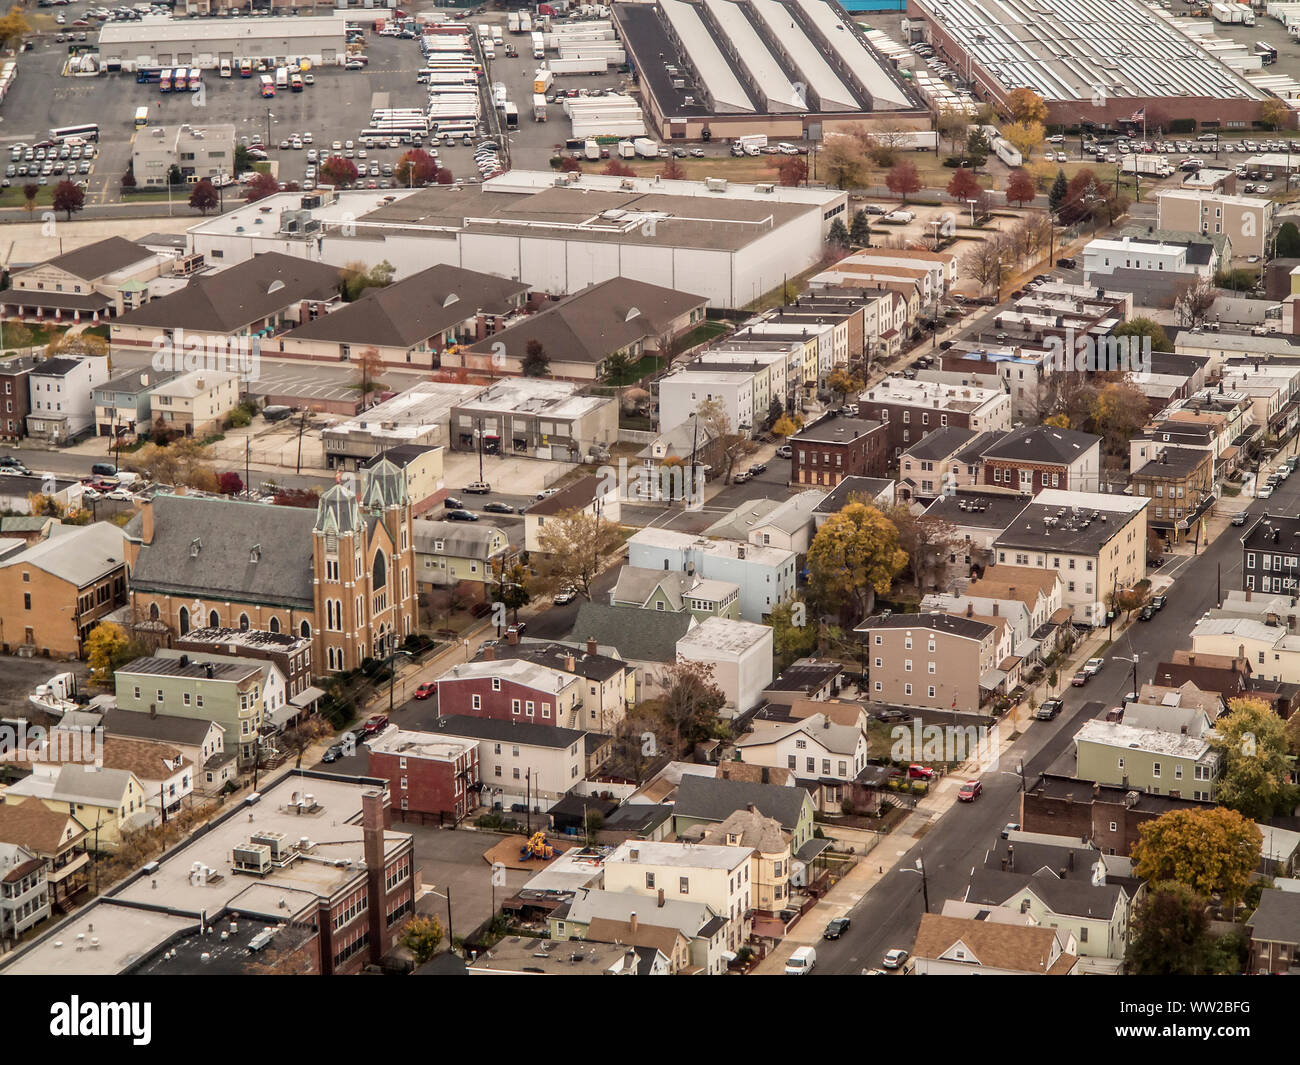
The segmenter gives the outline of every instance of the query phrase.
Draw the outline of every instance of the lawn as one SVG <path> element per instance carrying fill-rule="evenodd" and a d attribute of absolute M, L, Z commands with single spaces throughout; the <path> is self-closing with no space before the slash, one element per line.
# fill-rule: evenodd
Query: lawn
<path fill-rule="evenodd" d="M 684 351 L 713 339 L 728 331 L 728 325 L 720 321 L 704 321 L 677 341 L 678 350 Z"/>

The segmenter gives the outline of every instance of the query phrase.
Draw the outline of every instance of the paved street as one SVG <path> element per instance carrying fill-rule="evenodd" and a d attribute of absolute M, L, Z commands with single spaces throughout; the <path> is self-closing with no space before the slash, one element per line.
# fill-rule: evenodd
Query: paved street
<path fill-rule="evenodd" d="M 879 967 L 883 952 L 894 947 L 911 947 L 923 910 L 921 877 L 912 871 L 918 858 L 925 860 L 931 909 L 937 912 L 944 899 L 964 896 L 972 868 L 983 863 L 986 852 L 1000 842 L 998 833 L 1005 823 L 1019 820 L 1019 779 L 1014 771 L 1022 759 L 1027 782 L 1071 754 L 1071 738 L 1083 721 L 1119 703 L 1133 687 L 1132 655 L 1139 655 L 1138 683 L 1150 682 L 1155 665 L 1189 644 L 1188 633 L 1203 612 L 1217 605 L 1219 580 L 1224 591 L 1239 586 L 1241 529 L 1227 526 L 1209 548 L 1193 559 L 1178 558 L 1153 572 L 1158 579 L 1170 571 L 1177 575 L 1166 606 L 1151 623 L 1134 622 L 1104 654 L 1108 666 L 1083 689 L 1064 688 L 1065 711 L 1053 723 L 1034 722 L 1000 759 L 999 773 L 983 776 L 984 794 L 974 805 L 955 805 L 918 839 L 895 831 L 865 861 L 873 874 L 883 865 L 887 871 L 851 911 L 853 924 L 844 938 L 818 945 L 818 973 L 856 973 L 867 967 Z M 1287 481 L 1271 500 L 1252 501 L 1249 512 L 1300 512 L 1300 482 Z M 819 935 L 824 921 L 816 912 L 809 915 L 803 937 Z M 955 789 L 959 782 L 952 777 L 943 786 Z M 1237 501 L 1226 500 L 1224 509 L 1239 507 Z M 838 911 L 826 906 L 825 920 Z M 785 953 L 799 944 L 788 942 Z"/>

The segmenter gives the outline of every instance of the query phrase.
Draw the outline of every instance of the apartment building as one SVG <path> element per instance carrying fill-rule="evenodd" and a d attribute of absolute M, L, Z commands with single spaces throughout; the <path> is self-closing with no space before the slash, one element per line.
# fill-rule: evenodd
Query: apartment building
<path fill-rule="evenodd" d="M 1162 229 L 1230 235 L 1234 254 L 1238 256 L 1265 256 L 1274 223 L 1275 203 L 1270 198 L 1231 194 L 1196 189 L 1177 188 L 1158 191 L 1156 195 L 1157 226 Z"/>
<path fill-rule="evenodd" d="M 30 408 L 30 374 L 40 361 L 33 354 L 0 359 L 0 439 L 11 442 L 22 439 L 26 434 L 26 418 Z"/>
<path fill-rule="evenodd" d="M 1053 570 L 1063 582 L 1062 604 L 1071 608 L 1075 623 L 1090 625 L 1104 624 L 1107 612 L 1106 596 L 1116 589 L 1132 588 L 1146 576 L 1149 499 L 1121 495 L 1048 489 L 1041 491 L 994 541 L 996 563 Z"/>
<path fill-rule="evenodd" d="M 854 629 L 864 640 L 872 699 L 882 703 L 977 712 L 982 702 L 981 690 L 995 688 L 994 674 L 1000 664 L 998 655 L 999 627 L 974 618 L 943 613 L 896 614 L 871 616 Z"/>
<path fill-rule="evenodd" d="M 241 380 L 239 373 L 203 370 L 185 373 L 163 382 L 149 391 L 153 422 L 165 430 L 201 438 L 220 431 L 226 418 L 240 403 Z"/>
<path fill-rule="evenodd" d="M 791 481 L 796 484 L 836 487 L 846 476 L 886 477 L 890 458 L 887 426 L 881 422 L 851 418 L 827 417 L 802 430 L 788 441 L 792 450 L 791 467 Z"/>
<path fill-rule="evenodd" d="M 985 448 L 982 455 L 983 483 L 995 486 L 1012 487 L 1022 493 L 1032 495 L 1046 488 L 1094 492 L 1100 490 L 1100 436 L 1044 425 L 1036 425 L 1008 433 Z"/>
<path fill-rule="evenodd" d="M 94 424 L 94 405 L 92 397 L 94 389 L 107 379 L 107 358 L 73 358 L 60 356 L 43 360 L 27 375 L 29 390 L 29 412 L 26 418 L 26 435 L 52 445 L 63 445 L 90 431 Z"/>
<path fill-rule="evenodd" d="M 1159 448 L 1158 455 L 1130 475 L 1130 485 L 1135 496 L 1152 500 L 1148 525 L 1165 544 L 1176 545 L 1193 535 L 1199 542 L 1198 522 L 1213 506 L 1217 497 L 1212 455 L 1206 450 L 1168 446 Z"/>
<path fill-rule="evenodd" d="M 1011 399 L 1004 391 L 893 377 L 889 377 L 863 392 L 859 397 L 860 417 L 886 423 L 891 456 L 896 458 L 909 446 L 935 430 L 950 426 L 969 429 L 981 433 L 992 430 L 1011 430 Z"/>
<path fill-rule="evenodd" d="M 478 788 L 480 778 L 479 743 L 473 738 L 405 730 L 392 726 L 369 742 L 369 774 L 387 781 L 389 793 L 397 802 L 399 820 L 454 825 L 477 810 L 480 799 Z"/>
<path fill-rule="evenodd" d="M 484 659 L 454 666 L 436 680 L 440 714 L 479 717 L 526 724 L 576 726 L 580 720 L 583 701 L 583 683 L 580 677 L 520 659 L 497 660 L 490 652 Z"/>
<path fill-rule="evenodd" d="M 1106 785 L 1118 785 L 1128 789 L 1208 801 L 1215 799 L 1215 782 L 1220 772 L 1220 755 L 1210 745 L 1211 722 L 1202 711 L 1173 712 L 1163 707 L 1144 707 L 1140 704 L 1128 704 L 1123 723 L 1096 719 L 1087 721 L 1074 736 L 1077 776 Z M 1143 709 L 1153 713 L 1139 715 Z"/>

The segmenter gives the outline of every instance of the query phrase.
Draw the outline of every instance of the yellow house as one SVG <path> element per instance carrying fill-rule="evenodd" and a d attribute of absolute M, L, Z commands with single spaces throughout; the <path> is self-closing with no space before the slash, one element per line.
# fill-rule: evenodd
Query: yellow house
<path fill-rule="evenodd" d="M 151 826 L 158 815 L 148 807 L 145 789 L 135 774 L 127 770 L 105 768 L 77 763 L 63 764 L 35 763 L 33 773 L 4 790 L 4 798 L 37 799 L 54 812 L 71 816 L 87 828 L 86 848 L 110 852 L 117 850 L 127 832 Z"/>
<path fill-rule="evenodd" d="M 150 391 L 152 418 L 166 429 L 178 429 L 188 436 L 203 436 L 220 429 L 225 418 L 238 406 L 240 398 L 240 376 L 235 372 L 195 370 L 166 381 Z"/>

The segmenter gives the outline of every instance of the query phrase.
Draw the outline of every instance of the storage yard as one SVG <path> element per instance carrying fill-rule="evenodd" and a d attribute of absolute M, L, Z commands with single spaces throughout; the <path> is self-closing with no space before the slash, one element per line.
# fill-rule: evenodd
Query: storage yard
<path fill-rule="evenodd" d="M 965 73 L 977 97 L 1002 106 L 1012 88 L 1029 87 L 1047 101 L 1050 123 L 1113 125 L 1136 117 L 1154 125 L 1187 118 L 1207 126 L 1247 128 L 1258 119 L 1259 107 L 1270 95 L 1245 75 L 1249 62 L 1236 69 L 1228 63 L 1243 47 L 1230 41 L 1217 44 L 1211 35 L 1217 23 L 1176 18 L 1162 9 L 1132 0 L 1064 0 L 1049 7 L 1034 0 L 993 0 L 979 5 L 968 0 L 911 0 L 912 31 L 922 33 L 954 71 Z"/>
<path fill-rule="evenodd" d="M 612 17 L 643 95 L 647 128 L 665 140 L 710 140 L 756 134 L 792 139 L 816 138 L 845 126 L 886 121 L 919 128 L 930 128 L 923 101 L 841 7 L 830 0 L 701 0 L 661 0 L 654 4 L 616 4 Z"/>

